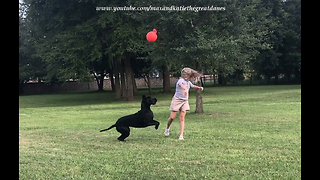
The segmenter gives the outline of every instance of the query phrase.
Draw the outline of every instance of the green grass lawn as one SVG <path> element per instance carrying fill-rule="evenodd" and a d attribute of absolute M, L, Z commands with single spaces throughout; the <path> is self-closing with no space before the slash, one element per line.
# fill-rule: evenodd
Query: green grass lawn
<path fill-rule="evenodd" d="M 120 134 L 114 129 L 100 133 L 99 129 L 105 129 L 114 123 L 119 117 L 137 112 L 140 107 L 140 100 L 143 93 L 147 94 L 147 90 L 140 90 L 135 102 L 114 101 L 112 92 L 79 92 L 44 95 L 19 96 L 19 178 L 24 179 L 123 179 L 152 180 L 163 179 L 170 180 L 179 179 L 183 180 L 220 179 L 301 179 L 301 85 L 282 85 L 278 86 L 209 87 L 203 90 L 204 114 L 199 115 L 194 113 L 195 107 L 195 90 L 192 91 L 189 99 L 191 110 L 186 116 L 184 140 L 178 140 L 179 130 L 179 122 L 178 117 L 172 124 L 169 137 L 165 137 L 163 133 L 170 113 L 169 109 L 172 94 L 156 93 L 152 95 L 158 99 L 157 105 L 151 107 L 154 113 L 155 119 L 161 123 L 158 130 L 154 130 L 154 126 L 145 128 L 131 128 L 131 135 L 127 138 L 127 142 L 118 142 L 117 138 Z"/>

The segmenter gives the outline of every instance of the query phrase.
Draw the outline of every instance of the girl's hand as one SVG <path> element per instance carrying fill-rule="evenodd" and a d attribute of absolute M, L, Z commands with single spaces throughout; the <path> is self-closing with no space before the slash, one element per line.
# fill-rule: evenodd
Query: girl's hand
<path fill-rule="evenodd" d="M 204 88 L 203 87 L 199 87 L 199 88 L 202 92 Z"/>

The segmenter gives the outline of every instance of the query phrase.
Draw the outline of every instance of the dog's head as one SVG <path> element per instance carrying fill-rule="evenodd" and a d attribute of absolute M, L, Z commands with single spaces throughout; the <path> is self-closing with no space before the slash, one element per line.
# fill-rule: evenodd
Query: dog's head
<path fill-rule="evenodd" d="M 155 98 L 151 98 L 153 97 L 143 95 L 142 98 L 142 102 L 151 105 L 149 104 L 154 105 L 155 105 L 157 101 L 157 99 Z"/>

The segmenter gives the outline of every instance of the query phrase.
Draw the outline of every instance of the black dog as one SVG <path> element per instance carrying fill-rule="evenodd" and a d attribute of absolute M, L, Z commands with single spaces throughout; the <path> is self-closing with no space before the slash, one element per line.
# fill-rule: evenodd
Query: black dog
<path fill-rule="evenodd" d="M 106 129 L 100 131 L 100 132 L 108 130 L 112 128 L 116 127 L 116 130 L 122 135 L 118 137 L 118 141 L 122 141 L 130 135 L 130 128 L 128 127 L 133 127 L 140 128 L 155 125 L 155 129 L 158 129 L 160 123 L 157 121 L 153 119 L 153 113 L 150 108 L 151 105 L 155 105 L 158 99 L 143 95 L 142 98 L 141 106 L 141 110 L 134 114 L 133 114 L 119 118 L 115 124 Z"/>

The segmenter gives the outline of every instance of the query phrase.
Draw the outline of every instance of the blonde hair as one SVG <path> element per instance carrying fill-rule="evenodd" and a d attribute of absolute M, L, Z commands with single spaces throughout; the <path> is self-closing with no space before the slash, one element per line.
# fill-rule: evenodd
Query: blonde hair
<path fill-rule="evenodd" d="M 200 73 L 190 68 L 186 67 L 187 68 L 183 68 L 181 71 L 181 75 L 183 78 L 187 78 L 186 77 L 190 79 L 193 78 L 198 79 L 200 77 Z"/>

